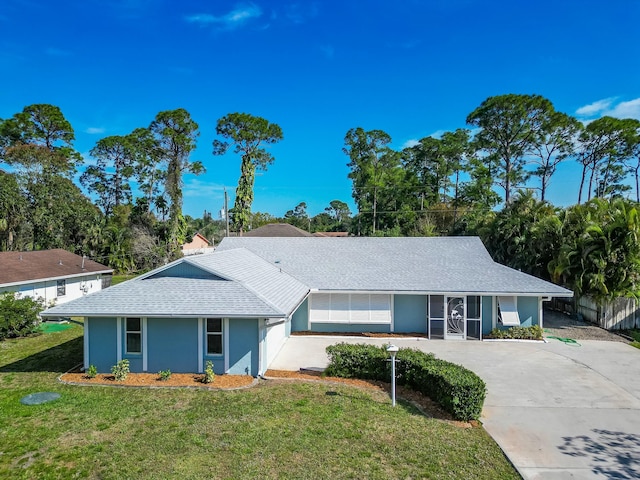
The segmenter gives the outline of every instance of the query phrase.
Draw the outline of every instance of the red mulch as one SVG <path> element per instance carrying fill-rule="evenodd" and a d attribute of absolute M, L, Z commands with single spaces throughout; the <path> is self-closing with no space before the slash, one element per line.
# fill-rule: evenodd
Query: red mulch
<path fill-rule="evenodd" d="M 65 373 L 60 377 L 62 381 L 67 382 L 84 384 L 119 385 L 145 387 L 202 387 L 220 389 L 231 389 L 245 387 L 252 385 L 254 381 L 253 377 L 246 375 L 216 375 L 213 382 L 209 384 L 202 383 L 203 374 L 192 374 L 174 373 L 165 381 L 159 379 L 158 373 L 129 373 L 124 381 L 116 381 L 113 375 L 109 374 L 99 374 L 93 378 L 89 378 L 83 373 L 74 372 L 76 373 Z"/>

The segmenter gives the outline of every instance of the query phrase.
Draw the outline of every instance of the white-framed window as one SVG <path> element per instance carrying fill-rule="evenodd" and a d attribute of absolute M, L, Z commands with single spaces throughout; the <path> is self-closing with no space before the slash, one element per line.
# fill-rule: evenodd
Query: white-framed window
<path fill-rule="evenodd" d="M 391 294 L 357 294 L 335 293 L 315 293 L 310 296 L 309 316 L 310 322 L 321 323 L 369 324 L 391 324 Z"/>
<path fill-rule="evenodd" d="M 138 317 L 129 317 L 125 319 L 125 333 L 126 348 L 125 350 L 127 354 L 138 354 L 142 353 L 142 319 Z"/>
<path fill-rule="evenodd" d="M 223 318 L 206 318 L 206 355 L 223 355 Z"/>
<path fill-rule="evenodd" d="M 66 280 L 64 279 L 60 279 L 62 280 L 57 280 L 57 297 L 65 296 L 66 294 Z"/>

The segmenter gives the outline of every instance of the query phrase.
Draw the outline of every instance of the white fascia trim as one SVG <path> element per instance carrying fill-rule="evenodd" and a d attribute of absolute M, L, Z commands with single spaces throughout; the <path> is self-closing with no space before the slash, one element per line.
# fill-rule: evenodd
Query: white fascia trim
<path fill-rule="evenodd" d="M 114 270 L 101 270 L 103 271 L 82 272 L 82 273 L 59 276 L 25 280 L 21 281 L 0 284 L 0 288 L 15 286 L 26 285 L 30 285 L 36 283 L 58 280 L 92 276 L 100 274 L 112 274 Z"/>
<path fill-rule="evenodd" d="M 435 295 L 458 296 L 508 296 L 537 297 L 542 296 L 551 298 L 558 297 L 565 297 L 569 298 L 573 297 L 573 292 L 567 293 L 533 292 L 522 292 L 518 293 L 510 292 L 475 292 L 459 291 L 454 293 L 450 292 L 432 291 L 411 291 L 401 290 L 397 291 L 377 290 L 350 290 L 346 289 L 340 290 L 316 289 L 311 289 L 310 293 L 360 294 L 368 294 L 373 295 L 378 294 L 401 295 Z"/>
<path fill-rule="evenodd" d="M 48 316 L 57 317 L 61 316 L 76 317 L 97 317 L 101 318 L 118 316 L 123 317 L 130 317 L 165 318 L 193 319 L 201 318 L 237 318 L 250 319 L 254 318 L 258 319 L 267 317 L 272 318 L 281 318 L 286 319 L 288 316 L 281 313 L 269 313 L 260 315 L 252 314 L 240 314 L 228 315 L 224 313 L 206 313 L 204 317 L 202 313 L 198 314 L 162 314 L 136 313 L 105 313 L 107 312 L 99 313 L 59 313 L 48 313 L 42 312 L 40 316 Z"/>

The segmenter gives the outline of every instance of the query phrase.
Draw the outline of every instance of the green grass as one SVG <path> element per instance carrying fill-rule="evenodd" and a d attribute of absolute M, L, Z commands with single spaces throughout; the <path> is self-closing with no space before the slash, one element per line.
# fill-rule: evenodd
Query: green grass
<path fill-rule="evenodd" d="M 128 274 L 130 275 L 124 274 L 121 274 L 117 275 L 113 275 L 112 278 L 112 285 L 116 285 L 123 282 L 134 278 L 138 276 L 137 274 Z"/>
<path fill-rule="evenodd" d="M 387 396 L 379 392 L 359 390 L 351 387 L 312 383 L 264 383 L 259 387 L 235 391 L 219 391 L 66 386 L 56 381 L 57 375 L 80 362 L 82 354 L 82 328 L 75 324 L 70 330 L 14 341 L 0 342 L 0 478 L 94 478 L 109 479 L 132 478 L 358 478 L 515 479 L 519 477 L 497 446 L 482 428 L 463 428 L 425 417 L 405 403 L 392 408 Z M 21 397 L 38 391 L 54 391 L 63 395 L 58 401 L 38 406 L 25 406 L 18 403 Z"/>

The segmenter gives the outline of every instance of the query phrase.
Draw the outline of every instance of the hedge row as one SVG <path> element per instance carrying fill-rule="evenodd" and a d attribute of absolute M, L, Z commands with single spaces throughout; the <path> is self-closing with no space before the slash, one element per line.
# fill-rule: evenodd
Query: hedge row
<path fill-rule="evenodd" d="M 401 348 L 396 356 L 396 381 L 398 385 L 405 385 L 428 396 L 459 420 L 467 421 L 479 418 L 486 393 L 486 385 L 476 374 L 461 366 L 435 358 L 434 354 L 429 354 L 413 349 Z M 325 371 L 326 375 L 347 378 L 371 379 L 389 382 L 391 374 L 391 367 L 386 347 L 373 345 L 340 343 L 326 348 L 330 363 Z"/>

